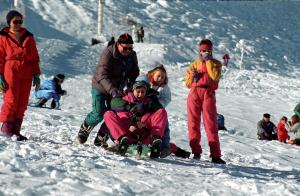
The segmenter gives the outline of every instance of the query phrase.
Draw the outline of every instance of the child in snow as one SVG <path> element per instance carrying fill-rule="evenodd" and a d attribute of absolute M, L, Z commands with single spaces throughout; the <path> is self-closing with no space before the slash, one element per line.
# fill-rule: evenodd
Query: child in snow
<path fill-rule="evenodd" d="M 288 133 L 287 128 L 289 125 L 287 124 L 287 120 L 288 120 L 286 116 L 283 116 L 280 120 L 277 125 L 277 131 L 278 141 L 281 142 L 282 142 L 286 143 L 289 138 L 289 137 Z"/>
<path fill-rule="evenodd" d="M 61 85 L 63 82 L 65 78 L 66 77 L 62 74 L 58 74 L 51 80 L 45 80 L 42 84 L 40 88 L 36 93 L 35 91 L 35 97 L 40 100 L 34 105 L 37 107 L 42 107 L 48 100 L 53 99 L 51 103 L 51 108 L 54 109 L 58 109 L 60 108 L 60 104 L 59 101 L 61 97 L 61 96 L 66 95 L 67 92 L 64 90 L 62 90 Z"/>
<path fill-rule="evenodd" d="M 128 92 L 127 96 L 121 97 L 116 97 L 112 99 L 111 104 L 111 110 L 104 113 L 104 121 L 110 131 L 111 138 L 118 144 L 118 152 L 123 156 L 126 152 L 129 144 L 134 144 L 140 141 L 144 144 L 151 144 L 151 151 L 150 158 L 158 158 L 160 154 L 160 148 L 162 141 L 161 139 L 166 126 L 167 120 L 167 114 L 165 110 L 160 103 L 147 97 L 146 94 L 147 90 L 149 89 L 148 84 L 142 81 L 136 81 L 132 88 L 133 92 Z"/>
<path fill-rule="evenodd" d="M 293 134 L 291 137 L 291 138 L 288 143 L 293 144 L 300 145 L 300 117 L 298 115 L 294 115 L 291 117 L 292 125 L 289 131 L 290 132 L 294 133 Z"/>
<path fill-rule="evenodd" d="M 163 65 L 159 65 L 153 69 L 149 71 L 148 71 L 146 79 L 141 76 L 136 79 L 139 80 L 143 80 L 148 83 L 150 82 L 150 88 L 158 92 L 157 96 L 158 100 L 162 105 L 165 109 L 171 100 L 171 93 L 170 89 L 167 84 L 168 83 L 168 79 L 166 70 Z M 179 157 L 185 158 L 189 158 L 190 154 L 190 152 L 188 152 L 178 147 L 173 143 L 170 143 L 170 133 L 169 124 L 167 121 L 166 129 L 165 129 L 162 143 L 161 148 L 161 158 L 163 158 L 167 156 L 171 153 L 172 153 Z"/>
<path fill-rule="evenodd" d="M 211 154 L 212 161 L 213 163 L 224 164 L 226 163 L 221 157 L 220 143 L 218 134 L 217 115 L 216 104 L 215 91 L 218 87 L 219 80 L 221 76 L 221 70 L 222 66 L 221 62 L 213 58 L 212 53 L 213 49 L 213 45 L 211 41 L 207 39 L 203 39 L 199 44 L 199 59 L 191 63 L 186 73 L 186 79 L 185 81 L 186 85 L 190 90 L 187 100 L 188 124 L 189 141 L 194 157 L 192 158 L 199 160 L 201 156 L 202 150 L 200 143 L 201 139 L 200 125 L 201 119 L 201 112 L 203 115 L 203 119 Z M 225 59 L 225 55 L 223 58 Z"/>

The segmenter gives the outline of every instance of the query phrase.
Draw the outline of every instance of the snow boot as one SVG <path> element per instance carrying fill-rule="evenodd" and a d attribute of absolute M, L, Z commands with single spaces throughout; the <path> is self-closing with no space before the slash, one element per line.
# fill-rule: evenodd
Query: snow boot
<path fill-rule="evenodd" d="M 1 128 L 1 130 L 5 136 L 9 137 L 13 136 L 14 132 L 13 131 L 13 122 L 3 122 Z"/>
<path fill-rule="evenodd" d="M 78 133 L 78 139 L 79 143 L 84 144 L 87 140 L 91 131 L 94 127 L 95 126 L 91 126 L 89 125 L 84 121 L 82 124 Z"/>
<path fill-rule="evenodd" d="M 170 147 L 165 147 L 167 148 L 161 148 L 160 157 L 161 158 L 165 158 L 171 154 L 171 150 Z"/>
<path fill-rule="evenodd" d="M 198 160 L 200 160 L 201 156 L 201 154 L 199 153 L 194 153 L 193 159 Z"/>
<path fill-rule="evenodd" d="M 99 130 L 98 131 L 94 141 L 94 145 L 97 146 L 105 148 L 109 147 L 108 146 L 107 141 L 109 138 L 108 133 L 108 129 L 105 123 L 102 123 Z"/>
<path fill-rule="evenodd" d="M 40 99 L 36 102 L 38 103 L 35 103 L 35 107 L 43 107 L 43 105 L 49 100 L 45 99 Z"/>
<path fill-rule="evenodd" d="M 13 123 L 13 129 L 12 129 L 15 136 L 16 134 L 17 140 L 18 141 L 23 141 L 28 140 L 28 138 L 20 134 L 21 127 L 23 120 L 24 119 L 15 119 L 15 121 Z"/>
<path fill-rule="evenodd" d="M 94 141 L 94 145 L 97 146 L 105 148 L 109 147 L 108 146 L 107 141 L 108 139 L 108 135 L 106 134 L 103 136 L 102 137 L 99 133 L 99 131 L 96 136 Z"/>
<path fill-rule="evenodd" d="M 122 155 L 123 157 L 126 153 L 129 145 L 128 140 L 128 138 L 125 136 L 121 138 L 119 144 L 118 150 L 118 154 Z"/>
<path fill-rule="evenodd" d="M 189 158 L 191 153 L 180 148 L 179 147 L 175 153 L 175 156 L 179 157 L 184 158 L 184 159 Z"/>
<path fill-rule="evenodd" d="M 162 141 L 162 139 L 158 136 L 153 136 L 152 142 L 151 145 L 151 149 L 150 158 L 159 158 L 160 154 L 160 148 Z"/>
<path fill-rule="evenodd" d="M 212 161 L 212 163 L 221 164 L 226 164 L 226 162 L 219 157 L 212 157 L 211 163 Z"/>

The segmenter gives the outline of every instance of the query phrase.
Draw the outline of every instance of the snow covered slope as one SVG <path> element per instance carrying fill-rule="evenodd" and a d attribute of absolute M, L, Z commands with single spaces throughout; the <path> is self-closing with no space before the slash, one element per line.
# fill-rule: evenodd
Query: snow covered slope
<path fill-rule="evenodd" d="M 108 39 L 126 31 L 131 33 L 130 26 L 120 23 L 124 15 L 144 26 L 147 43 L 134 45 L 142 72 L 161 62 L 167 66 L 173 99 L 167 109 L 171 132 L 171 140 L 183 148 L 189 149 L 187 135 L 186 99 L 188 91 L 183 84 L 184 73 L 188 63 L 197 57 L 197 44 L 203 37 L 210 38 L 215 44 L 215 55 L 218 59 L 227 51 L 232 57 L 229 67 L 225 67 L 217 96 L 218 111 L 225 116 L 228 132 L 220 131 L 220 135 L 223 158 L 229 163 L 223 167 L 209 163 L 209 151 L 204 130 L 202 141 L 204 152 L 200 161 L 179 159 L 172 156 L 165 159 L 153 160 L 136 160 L 132 158 L 113 155 L 92 145 L 98 126 L 92 133 L 86 145 L 80 145 L 75 141 L 79 127 L 86 115 L 91 109 L 91 76 L 104 45 L 90 46 L 90 40 L 96 33 L 97 0 L 82 1 L 76 0 L 28 0 L 21 2 L 26 11 L 26 27 L 36 35 L 40 56 L 44 80 L 58 73 L 65 73 L 68 77 L 62 87 L 69 93 L 61 102 L 62 110 L 55 110 L 28 108 L 22 128 L 24 134 L 32 139 L 26 142 L 20 142 L 0 136 L 0 195 L 273 195 L 299 195 L 300 181 L 299 153 L 300 148 L 276 142 L 256 141 L 256 124 L 264 112 L 272 113 L 271 120 L 276 124 L 282 115 L 291 116 L 293 107 L 299 100 L 300 83 L 298 79 L 299 65 L 299 11 L 300 4 L 296 2 L 273 2 L 269 1 L 249 2 L 220 2 L 144 0 L 121 1 L 106 1 L 105 16 L 105 34 Z"/>

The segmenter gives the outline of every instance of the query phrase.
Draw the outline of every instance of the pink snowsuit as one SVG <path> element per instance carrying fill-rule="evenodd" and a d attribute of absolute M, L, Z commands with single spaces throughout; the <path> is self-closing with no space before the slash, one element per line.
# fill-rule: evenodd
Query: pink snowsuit
<path fill-rule="evenodd" d="M 218 87 L 218 84 L 221 73 L 221 63 L 213 58 L 212 60 L 204 61 L 197 60 L 191 64 L 187 71 L 186 80 L 186 85 L 191 89 L 188 96 L 187 101 L 188 123 L 189 142 L 193 153 L 202 153 L 202 149 L 200 144 L 201 138 L 200 126 L 201 120 L 201 113 L 203 114 L 203 118 L 205 129 L 207 136 L 210 149 L 211 157 L 221 157 L 220 143 L 219 141 L 217 121 L 217 115 L 216 104 L 215 91 Z M 197 81 L 194 77 L 195 71 L 199 74 Z"/>
<path fill-rule="evenodd" d="M 137 142 L 136 136 L 135 138 L 133 133 L 128 130 L 132 121 L 133 115 L 130 111 L 121 111 L 117 112 L 113 111 L 107 111 L 104 115 L 104 120 L 106 124 L 110 131 L 111 136 L 116 140 L 119 140 L 122 136 L 127 136 L 130 144 L 133 144 Z M 143 144 L 150 144 L 152 136 L 157 136 L 162 137 L 167 123 L 167 114 L 164 108 L 161 108 L 152 113 L 149 112 L 144 114 L 141 118 L 141 122 L 144 122 L 146 125 L 147 132 L 141 140 Z M 130 93 L 122 98 L 129 103 L 135 103 L 135 98 L 132 93 Z M 147 104 L 151 102 L 151 99 L 146 98 L 141 102 Z"/>

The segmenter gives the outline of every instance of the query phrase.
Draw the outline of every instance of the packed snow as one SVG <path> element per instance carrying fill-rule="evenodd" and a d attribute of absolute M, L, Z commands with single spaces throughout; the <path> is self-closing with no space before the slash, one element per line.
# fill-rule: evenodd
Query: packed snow
<path fill-rule="evenodd" d="M 91 78 L 100 55 L 106 43 L 90 46 L 90 39 L 97 36 L 97 0 L 82 1 L 78 0 L 27 0 L 20 3 L 25 12 L 25 26 L 35 34 L 41 59 L 42 80 L 47 79 L 58 73 L 64 73 L 67 77 L 62 86 L 69 93 L 61 99 L 61 110 L 54 110 L 28 107 L 21 132 L 30 139 L 25 142 L 19 142 L 14 138 L 7 138 L 0 134 L 0 195 L 205 195 L 300 195 L 300 147 L 294 146 L 273 141 L 258 141 L 256 135 L 256 125 L 266 111 L 271 114 L 271 120 L 276 124 L 283 115 L 291 117 L 294 107 L 299 101 L 300 94 L 299 67 L 300 57 L 299 53 L 300 47 L 299 2 L 245 1 L 197 1 L 135 0 L 105 1 L 104 35 L 108 41 L 112 35 L 116 37 L 125 32 L 132 32 L 131 26 L 127 25 L 129 20 L 136 21 L 139 26 L 144 26 L 146 36 L 145 43 L 137 43 L 133 45 L 138 55 L 140 69 L 145 72 L 161 62 L 167 68 L 172 96 L 172 101 L 167 108 L 171 132 L 171 140 L 184 149 L 188 150 L 186 101 L 188 90 L 184 85 L 185 71 L 190 62 L 197 58 L 197 45 L 202 38 L 209 38 L 214 42 L 214 56 L 220 60 L 224 53 L 229 53 L 231 57 L 229 65 L 223 69 L 223 74 L 217 93 L 217 111 L 225 116 L 225 124 L 229 131 L 219 131 L 223 158 L 228 164 L 218 165 L 210 163 L 208 146 L 205 133 L 202 126 L 202 145 L 204 151 L 200 161 L 170 156 L 164 159 L 151 160 L 147 159 L 138 160 L 130 156 L 124 157 L 106 151 L 93 145 L 94 138 L 99 126 L 93 130 L 86 144 L 80 145 L 76 139 L 79 128 L 85 117 L 91 110 Z M 5 14 L 12 6 L 9 0 L 0 0 L 1 22 L 5 22 Z M 34 102 L 33 89 L 30 100 Z"/>

